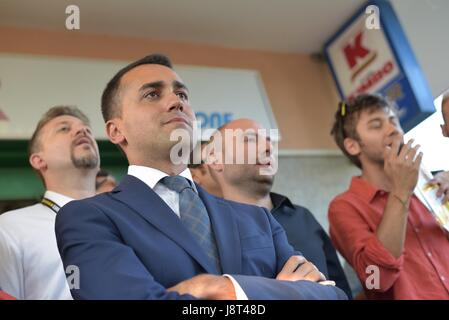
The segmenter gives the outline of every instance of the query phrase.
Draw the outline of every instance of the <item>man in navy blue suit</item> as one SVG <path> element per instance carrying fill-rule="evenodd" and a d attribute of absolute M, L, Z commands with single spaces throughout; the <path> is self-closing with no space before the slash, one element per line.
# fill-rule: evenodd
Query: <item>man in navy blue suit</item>
<path fill-rule="evenodd" d="M 194 145 L 193 128 L 195 117 L 189 103 L 189 93 L 184 83 L 174 71 L 167 57 L 160 55 L 150 55 L 123 68 L 107 84 L 102 97 L 102 111 L 109 139 L 125 153 L 129 162 L 128 174 L 114 191 L 83 200 L 71 202 L 62 208 L 56 219 L 56 232 L 58 247 L 65 267 L 76 266 L 79 270 L 79 286 L 74 286 L 71 292 L 75 299 L 336 299 L 346 299 L 345 293 L 327 282 L 322 273 L 289 245 L 284 231 L 266 209 L 219 199 L 209 194 L 193 183 L 186 161 Z M 188 139 L 172 139 L 173 132 L 187 133 Z"/>

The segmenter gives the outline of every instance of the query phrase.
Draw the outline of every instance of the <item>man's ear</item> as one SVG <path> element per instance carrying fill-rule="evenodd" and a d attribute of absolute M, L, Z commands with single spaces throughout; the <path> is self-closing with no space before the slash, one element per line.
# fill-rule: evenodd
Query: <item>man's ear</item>
<path fill-rule="evenodd" d="M 441 125 L 442 135 L 445 137 L 449 137 L 449 133 L 447 129 L 445 124 L 441 124 L 440 127 Z"/>
<path fill-rule="evenodd" d="M 113 118 L 115 119 L 108 120 L 106 123 L 106 132 L 111 142 L 118 145 L 122 145 L 122 144 L 126 143 L 126 139 L 122 132 L 121 127 L 121 122 L 119 118 Z"/>
<path fill-rule="evenodd" d="M 354 139 L 350 138 L 345 138 L 344 143 L 345 150 L 350 154 L 350 155 L 355 156 L 359 155 L 361 151 L 360 145 L 358 141 Z"/>
<path fill-rule="evenodd" d="M 224 169 L 224 165 L 222 159 L 223 155 L 219 152 L 216 152 L 215 150 L 211 152 L 210 152 L 207 159 L 208 161 L 208 166 L 214 171 L 218 172 L 222 172 Z"/>
<path fill-rule="evenodd" d="M 43 158 L 41 154 L 42 153 L 37 152 L 30 155 L 29 160 L 30 165 L 36 170 L 39 171 L 43 171 L 47 169 L 47 164 Z"/>

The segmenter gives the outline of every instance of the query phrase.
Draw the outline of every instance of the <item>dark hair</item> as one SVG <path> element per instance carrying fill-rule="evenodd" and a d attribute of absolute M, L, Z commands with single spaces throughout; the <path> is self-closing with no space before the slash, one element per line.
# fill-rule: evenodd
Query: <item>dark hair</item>
<path fill-rule="evenodd" d="M 361 94 L 347 102 L 344 101 L 339 103 L 332 128 L 331 133 L 336 143 L 341 150 L 353 164 L 354 164 L 359 168 L 363 168 L 358 157 L 348 153 L 344 145 L 345 138 L 351 138 L 360 141 L 356 128 L 361 113 L 367 111 L 371 113 L 381 109 L 389 109 L 396 113 L 396 109 L 394 104 L 380 95 L 374 94 Z"/>
<path fill-rule="evenodd" d="M 141 65 L 150 64 L 156 64 L 165 66 L 171 69 L 173 69 L 172 63 L 168 57 L 164 55 L 160 54 L 151 54 L 132 63 L 119 70 L 114 76 L 108 83 L 105 88 L 102 95 L 101 102 L 101 108 L 103 117 L 105 122 L 116 116 L 119 116 L 121 113 L 120 105 L 118 99 L 118 95 L 122 76 L 132 69 L 133 69 Z"/>
<path fill-rule="evenodd" d="M 58 117 L 67 115 L 68 116 L 72 116 L 79 119 L 86 125 L 90 126 L 90 122 L 87 116 L 80 110 L 76 107 L 72 106 L 56 106 L 49 109 L 42 117 L 39 121 L 28 144 L 28 156 L 40 150 L 40 143 L 39 139 L 40 133 L 43 127 L 49 122 L 53 119 Z"/>

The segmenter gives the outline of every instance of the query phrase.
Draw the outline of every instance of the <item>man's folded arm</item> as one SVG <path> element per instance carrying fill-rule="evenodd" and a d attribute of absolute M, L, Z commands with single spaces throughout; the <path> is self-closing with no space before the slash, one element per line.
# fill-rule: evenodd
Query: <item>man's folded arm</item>
<path fill-rule="evenodd" d="M 367 278 L 371 275 L 369 267 L 374 266 L 378 268 L 380 272 L 380 287 L 377 289 L 371 289 L 384 292 L 390 289 L 400 275 L 404 259 L 403 255 L 397 258 L 392 255 L 383 245 L 379 240 L 375 232 L 371 229 L 358 211 L 350 204 L 344 201 L 333 201 L 329 208 L 329 213 L 330 231 L 332 240 L 338 249 L 355 270 L 362 284 L 366 283 Z"/>
<path fill-rule="evenodd" d="M 292 281 L 278 280 L 254 276 L 236 275 L 232 275 L 242 288 L 249 300 L 346 300 L 347 298 L 346 294 L 340 289 L 334 286 L 324 285 L 314 282 L 306 280 Z"/>
<path fill-rule="evenodd" d="M 55 228 L 58 247 L 65 268 L 72 266 L 78 268 L 80 277 L 79 288 L 71 288 L 72 296 L 76 299 L 133 299 L 137 300 L 152 299 L 195 299 L 190 295 L 181 295 L 176 292 L 168 292 L 165 287 L 158 283 L 142 264 L 132 249 L 121 242 L 120 237 L 112 221 L 99 209 L 95 205 L 84 202 L 72 201 L 62 208 L 57 216 Z"/>
<path fill-rule="evenodd" d="M 306 280 L 292 281 L 286 281 L 254 276 L 237 275 L 231 274 L 239 284 L 247 296 L 250 300 L 257 299 L 280 299 L 284 300 L 295 299 L 303 300 L 314 299 L 347 299 L 346 293 L 334 286 L 323 285 L 315 282 Z M 281 271 L 285 264 L 293 255 L 302 255 L 294 249 L 288 242 L 285 231 L 273 217 L 269 211 L 265 209 L 264 210 L 269 220 L 273 237 L 273 241 L 277 257 L 277 275 Z"/>

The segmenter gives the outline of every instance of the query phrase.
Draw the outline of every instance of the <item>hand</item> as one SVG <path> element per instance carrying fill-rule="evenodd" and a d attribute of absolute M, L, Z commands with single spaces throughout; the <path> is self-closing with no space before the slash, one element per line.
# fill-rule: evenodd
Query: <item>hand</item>
<path fill-rule="evenodd" d="M 437 174 L 433 179 L 428 182 L 431 184 L 436 185 L 438 186 L 437 197 L 439 197 L 444 196 L 442 200 L 443 204 L 449 201 L 449 171 L 445 171 Z"/>
<path fill-rule="evenodd" d="M 177 292 L 180 294 L 189 294 L 196 297 L 201 299 L 218 300 L 235 300 L 236 296 L 234 287 L 230 279 L 226 277 L 207 274 L 202 274 L 186 280 L 181 282 L 176 285 L 166 290 L 172 292 Z"/>
<path fill-rule="evenodd" d="M 301 280 L 307 280 L 315 282 L 326 281 L 325 276 L 317 269 L 315 265 L 308 261 L 302 256 L 292 256 L 287 261 L 282 269 L 279 273 L 276 278 L 278 280 L 294 281 Z"/>
<path fill-rule="evenodd" d="M 420 146 L 419 144 L 412 148 L 413 139 L 411 139 L 402 148 L 399 153 L 400 141 L 395 140 L 390 148 L 387 147 L 384 152 L 384 170 L 391 183 L 391 192 L 405 201 L 410 197 L 417 183 L 419 170 L 423 155 L 421 151 L 417 156 L 417 153 Z"/>

